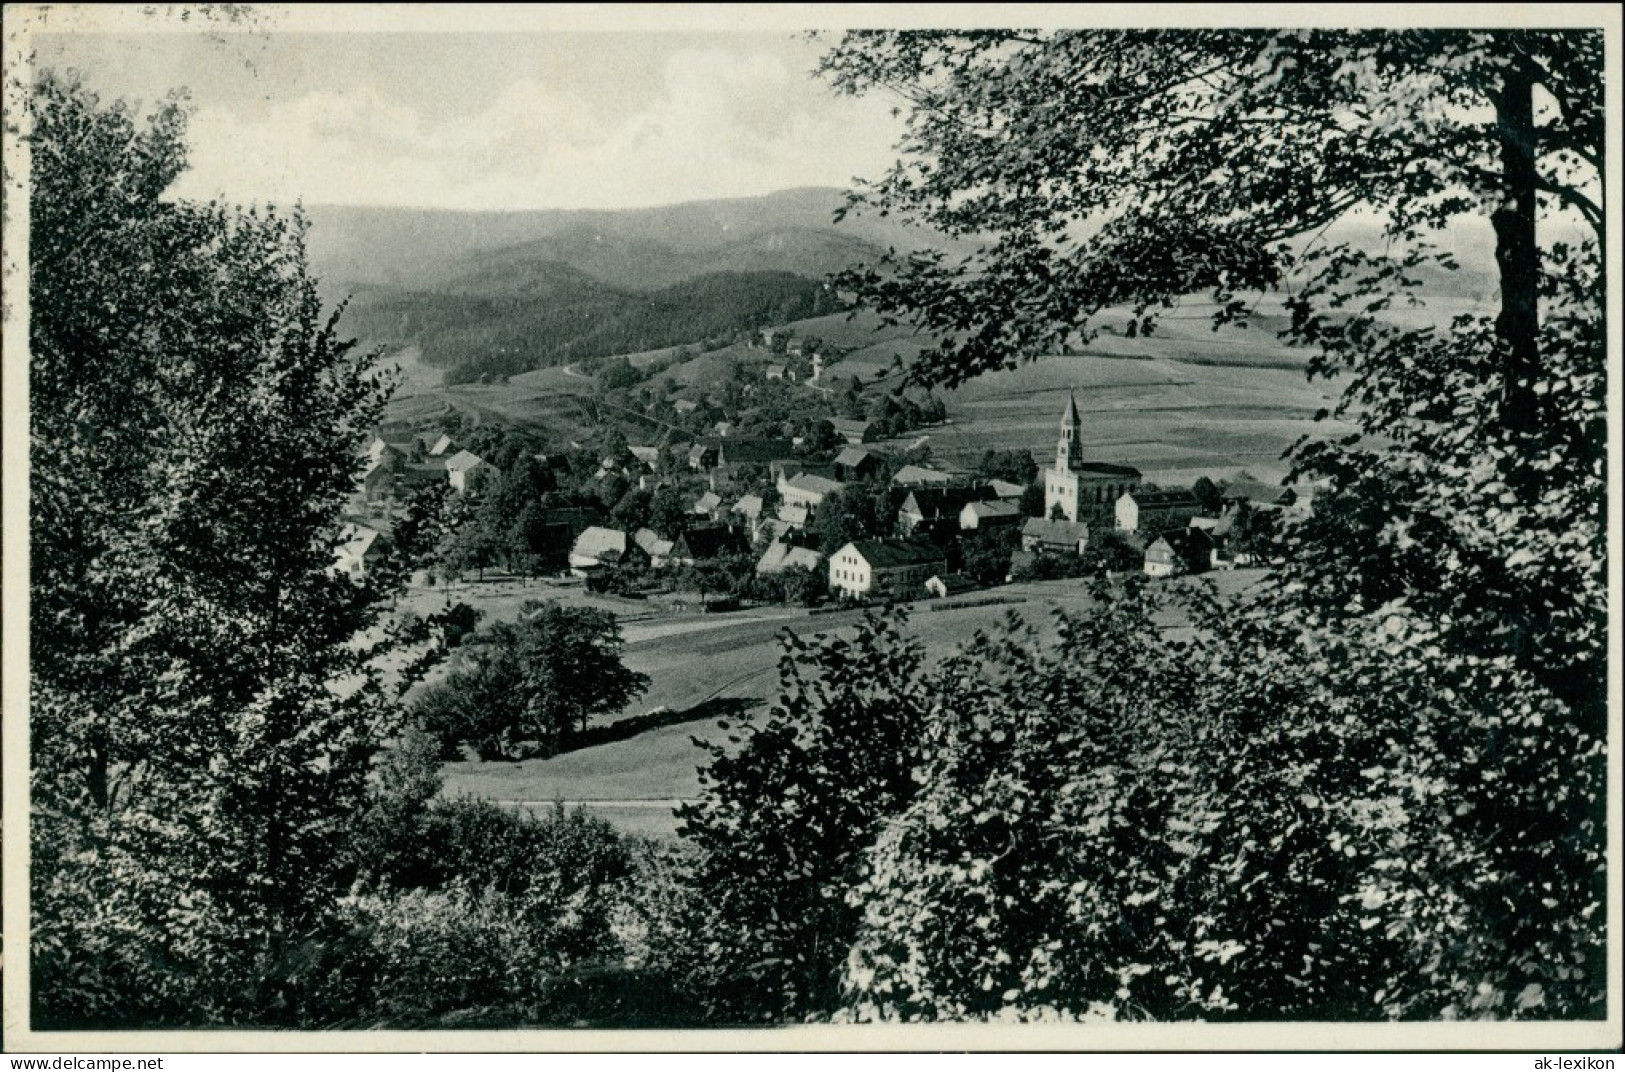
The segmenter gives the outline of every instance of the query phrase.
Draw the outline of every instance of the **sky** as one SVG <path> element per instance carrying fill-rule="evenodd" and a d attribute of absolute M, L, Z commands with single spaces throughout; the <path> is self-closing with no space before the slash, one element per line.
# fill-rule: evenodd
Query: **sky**
<path fill-rule="evenodd" d="M 181 197 L 249 202 L 380 205 L 467 209 L 618 208 L 760 194 L 798 186 L 847 186 L 857 176 L 876 178 L 888 166 L 899 127 L 889 99 L 841 97 L 810 74 L 823 46 L 791 32 L 720 30 L 420 33 L 187 32 L 51 33 L 33 36 L 37 65 L 75 69 L 103 97 L 150 104 L 185 86 L 194 112 L 189 129 L 191 168 L 171 192 Z"/>

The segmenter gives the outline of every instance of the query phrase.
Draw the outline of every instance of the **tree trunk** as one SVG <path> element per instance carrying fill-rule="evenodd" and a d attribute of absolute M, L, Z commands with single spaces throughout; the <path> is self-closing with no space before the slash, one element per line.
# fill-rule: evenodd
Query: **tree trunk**
<path fill-rule="evenodd" d="M 1491 217 L 1496 236 L 1496 260 L 1500 275 L 1501 309 L 1495 326 L 1505 346 L 1501 401 L 1501 422 L 1507 430 L 1523 433 L 1533 432 L 1536 422 L 1534 386 L 1539 369 L 1539 327 L 1538 296 L 1540 261 L 1536 235 L 1536 204 L 1537 200 L 1536 139 L 1533 110 L 1534 77 L 1520 66 L 1512 63 L 1505 72 L 1495 103 L 1502 169 L 1502 201 Z"/>

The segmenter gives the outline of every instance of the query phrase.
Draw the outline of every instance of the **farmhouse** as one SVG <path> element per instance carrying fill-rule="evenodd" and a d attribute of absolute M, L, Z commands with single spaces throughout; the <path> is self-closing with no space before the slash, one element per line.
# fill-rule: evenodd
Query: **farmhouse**
<path fill-rule="evenodd" d="M 950 522 L 959 528 L 961 511 L 970 503 L 996 501 L 996 496 L 990 486 L 974 487 L 954 487 L 920 488 L 910 491 L 900 506 L 897 519 L 899 529 L 906 534 L 928 527 Z"/>
<path fill-rule="evenodd" d="M 986 501 L 972 502 L 965 505 L 959 513 L 959 525 L 962 530 L 976 530 L 984 528 L 1010 526 L 1020 524 L 1023 518 L 1020 509 L 1016 504 L 1000 499 L 993 499 Z"/>
<path fill-rule="evenodd" d="M 945 571 L 945 557 L 942 551 L 928 544 L 909 541 L 864 539 L 847 543 L 830 558 L 829 584 L 832 591 L 856 598 L 907 598 L 920 594 L 927 578 Z"/>
<path fill-rule="evenodd" d="M 578 536 L 570 551 L 568 562 L 572 572 L 579 576 L 584 576 L 591 572 L 645 559 L 649 556 L 623 531 L 595 526 L 588 528 Z"/>
<path fill-rule="evenodd" d="M 442 433 L 424 433 L 415 437 L 425 456 L 433 457 L 448 456 L 456 451 L 456 444 L 449 435 Z"/>
<path fill-rule="evenodd" d="M 346 574 L 355 579 L 363 579 L 368 575 L 369 569 L 388 551 L 389 541 L 380 531 L 369 527 L 356 525 L 345 525 L 341 531 L 342 542 L 336 550 L 335 572 Z"/>
<path fill-rule="evenodd" d="M 1144 572 L 1149 577 L 1163 577 L 1189 573 L 1205 572 L 1210 566 L 1212 553 L 1212 542 L 1203 530 L 1187 527 L 1165 531 L 1145 549 Z"/>
<path fill-rule="evenodd" d="M 1158 531 L 1188 526 L 1190 520 L 1201 513 L 1201 504 L 1191 491 L 1150 491 L 1138 489 L 1123 494 L 1115 504 L 1116 528 L 1126 532 Z"/>
<path fill-rule="evenodd" d="M 636 545 L 649 559 L 651 566 L 658 568 L 663 567 L 669 563 L 675 542 L 661 536 L 653 530 L 646 527 L 636 531 L 633 538 Z"/>
<path fill-rule="evenodd" d="M 750 548 L 744 534 L 727 526 L 715 525 L 690 529 L 680 535 L 671 548 L 671 561 L 685 565 L 693 565 L 701 561 L 707 561 L 724 555 L 745 553 Z"/>
<path fill-rule="evenodd" d="M 843 490 L 844 485 L 837 481 L 810 473 L 803 472 L 789 479 L 781 477 L 777 485 L 781 497 L 779 515 L 786 520 L 793 520 L 799 516 L 797 523 L 805 523 L 806 517 L 818 507 L 830 495 Z"/>
<path fill-rule="evenodd" d="M 496 474 L 496 470 L 477 455 L 467 450 L 461 450 L 445 459 L 444 466 L 451 487 L 462 494 L 476 489 L 478 482 Z"/>
<path fill-rule="evenodd" d="M 775 541 L 768 547 L 757 564 L 755 572 L 760 575 L 776 574 L 792 568 L 816 569 L 819 565 L 822 557 L 816 549 L 793 546 L 781 541 Z"/>
<path fill-rule="evenodd" d="M 717 454 L 716 465 L 734 467 L 745 465 L 768 465 L 773 462 L 794 458 L 794 447 L 789 439 L 754 438 L 750 439 L 727 439 L 717 444 Z"/>
<path fill-rule="evenodd" d="M 394 459 L 402 464 L 409 459 L 412 453 L 413 443 L 410 438 L 395 438 L 387 439 L 379 434 L 374 434 L 362 451 L 370 463 L 376 464 Z"/>
<path fill-rule="evenodd" d="M 1081 556 L 1087 546 L 1089 527 L 1086 523 L 1040 518 L 1029 518 L 1024 522 L 1021 533 L 1021 547 L 1023 551 L 1034 552 L 1044 551 L 1064 555 Z"/>
<path fill-rule="evenodd" d="M 707 491 L 698 498 L 690 509 L 691 514 L 709 517 L 713 517 L 719 512 L 722 502 L 721 498 L 715 491 Z"/>
<path fill-rule="evenodd" d="M 994 490 L 998 498 L 1007 500 L 1018 501 L 1025 495 L 1026 485 L 996 479 L 992 479 L 988 483 Z"/>
<path fill-rule="evenodd" d="M 1044 469 L 1045 495 L 1044 516 L 1053 517 L 1057 507 L 1067 521 L 1108 522 L 1113 518 L 1114 504 L 1125 493 L 1141 484 L 1141 472 L 1131 467 L 1083 461 L 1080 436 L 1081 424 L 1074 396 L 1070 395 L 1061 422 L 1054 467 Z"/>
<path fill-rule="evenodd" d="M 866 420 L 858 420 L 831 418 L 829 422 L 837 435 L 841 436 L 850 445 L 860 445 L 878 437 L 874 422 Z"/>
<path fill-rule="evenodd" d="M 873 451 L 849 445 L 837 455 L 834 461 L 835 471 L 838 478 L 844 480 L 868 480 L 884 470 L 885 462 L 882 456 Z"/>
<path fill-rule="evenodd" d="M 730 513 L 744 516 L 753 527 L 760 521 L 764 508 L 764 502 L 761 496 L 752 494 L 747 494 L 741 496 L 730 508 Z"/>
<path fill-rule="evenodd" d="M 720 455 L 719 445 L 714 441 L 702 440 L 694 443 L 691 447 L 687 456 L 687 463 L 690 468 L 697 471 L 707 471 L 717 466 Z"/>

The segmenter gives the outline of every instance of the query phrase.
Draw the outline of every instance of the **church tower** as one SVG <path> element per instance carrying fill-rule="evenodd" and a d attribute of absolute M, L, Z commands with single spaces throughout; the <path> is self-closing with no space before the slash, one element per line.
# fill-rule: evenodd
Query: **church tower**
<path fill-rule="evenodd" d="M 1055 471 L 1059 473 L 1071 472 L 1082 460 L 1082 455 L 1080 435 L 1081 431 L 1081 423 L 1073 394 L 1069 392 L 1068 402 L 1061 421 L 1057 449 Z"/>

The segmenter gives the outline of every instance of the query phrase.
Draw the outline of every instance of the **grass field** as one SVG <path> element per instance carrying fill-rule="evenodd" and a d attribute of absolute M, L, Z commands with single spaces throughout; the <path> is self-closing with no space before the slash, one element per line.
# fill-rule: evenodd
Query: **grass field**
<path fill-rule="evenodd" d="M 1041 359 L 1015 370 L 990 373 L 943 395 L 950 423 L 924 432 L 936 459 L 972 465 L 986 450 L 1027 449 L 1044 465 L 1053 457 L 1059 420 L 1069 391 L 1076 396 L 1081 414 L 1084 455 L 1091 460 L 1134 465 L 1152 482 L 1183 486 L 1204 475 L 1220 480 L 1245 470 L 1260 479 L 1275 480 L 1286 474 L 1281 453 L 1301 436 L 1326 437 L 1345 434 L 1353 429 L 1342 421 L 1314 421 L 1315 411 L 1333 406 L 1335 385 L 1308 382 L 1300 369 L 1229 365 L 1195 365 L 1166 357 L 1133 359 L 1091 354 Z"/>
<path fill-rule="evenodd" d="M 837 632 L 849 633 L 862 615 L 857 611 L 815 616 L 791 612 L 777 619 L 734 621 L 695 632 L 667 632 L 627 644 L 626 665 L 652 676 L 654 687 L 629 710 L 605 721 L 665 706 L 673 711 L 673 723 L 625 739 L 540 760 L 506 763 L 461 762 L 446 766 L 446 793 L 477 795 L 529 810 L 560 801 L 582 805 L 629 832 L 667 837 L 675 834 L 674 803 L 698 794 L 698 769 L 707 755 L 693 743 L 694 736 L 726 744 L 729 731 L 717 727 L 718 719 L 765 712 L 778 693 L 779 632 L 787 627 L 803 638 Z M 1070 580 L 1004 586 L 995 593 L 1022 602 L 931 611 L 928 604 L 918 604 L 906 630 L 924 646 L 929 662 L 941 659 L 978 631 L 997 627 L 1013 610 L 1049 640 L 1054 635 L 1053 611 L 1081 612 L 1092 606 L 1085 581 Z M 1234 592 L 1258 579 L 1256 570 L 1208 575 L 1222 592 Z"/>

